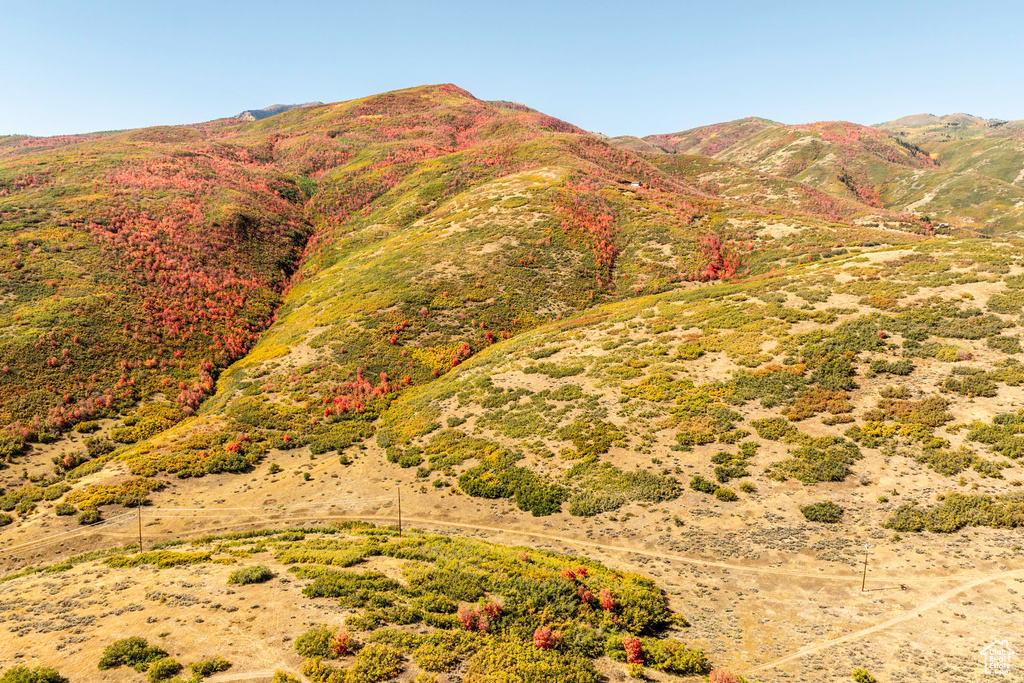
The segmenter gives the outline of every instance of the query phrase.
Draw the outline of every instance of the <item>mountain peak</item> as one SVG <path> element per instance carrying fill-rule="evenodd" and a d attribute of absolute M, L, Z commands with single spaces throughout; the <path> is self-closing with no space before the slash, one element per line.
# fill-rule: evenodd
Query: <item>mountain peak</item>
<path fill-rule="evenodd" d="M 235 117 L 244 121 L 252 122 L 261 120 L 288 111 L 295 109 L 321 105 L 324 103 L 317 101 L 298 104 L 276 104 L 265 107 L 261 109 L 252 109 L 243 111 Z"/>

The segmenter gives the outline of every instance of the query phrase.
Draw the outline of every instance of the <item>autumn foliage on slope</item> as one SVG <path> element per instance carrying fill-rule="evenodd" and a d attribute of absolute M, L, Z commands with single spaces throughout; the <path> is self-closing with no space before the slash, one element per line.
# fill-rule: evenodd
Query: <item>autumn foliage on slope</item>
<path fill-rule="evenodd" d="M 177 403 L 188 415 L 212 392 L 217 371 L 246 353 L 270 323 L 298 269 L 306 279 L 333 262 L 337 241 L 358 227 L 352 222 L 391 205 L 395 189 L 439 162 L 436 198 L 400 216 L 408 224 L 441 200 L 486 179 L 530 167 L 532 162 L 518 157 L 517 146 L 555 134 L 581 134 L 580 129 L 527 108 L 482 102 L 452 85 L 391 93 L 292 113 L 250 125 L 227 120 L 194 126 L 163 127 L 106 135 L 4 139 L 0 145 L 0 222 L 9 255 L 0 282 L 0 319 L 10 331 L 0 342 L 0 423 L 19 439 L 59 431 L 79 421 L 113 414 L 154 393 Z M 480 330 L 481 343 L 492 343 L 504 332 Z M 361 390 L 349 389 L 351 407 L 359 406 Z M 372 392 L 403 385 L 401 379 L 373 387 Z M 362 388 L 362 378 L 349 383 Z"/>
<path fill-rule="evenodd" d="M 253 386 L 265 395 L 295 392 L 308 428 L 321 429 L 355 417 L 365 425 L 405 386 L 430 381 L 484 348 L 524 330 L 610 299 L 700 280 L 730 278 L 745 272 L 740 245 L 704 235 L 721 206 L 679 174 L 667 174 L 648 159 L 617 149 L 571 125 L 519 105 L 480 101 L 453 85 L 409 89 L 341 103 L 297 109 L 253 123 L 226 121 L 61 139 L 0 139 L 0 238 L 11 255 L 0 280 L 0 320 L 10 332 L 0 340 L 0 421 L 15 442 L 41 437 L 95 417 L 121 415 L 140 399 L 166 400 L 180 417 L 195 412 L 215 389 L 220 372 L 284 326 L 275 348 L 289 347 L 309 331 L 313 358 L 301 373 L 261 374 Z M 511 206 L 492 187 L 513 176 Z M 644 248 L 648 243 L 677 245 L 678 252 Z M 457 233 L 462 241 L 440 242 Z"/>

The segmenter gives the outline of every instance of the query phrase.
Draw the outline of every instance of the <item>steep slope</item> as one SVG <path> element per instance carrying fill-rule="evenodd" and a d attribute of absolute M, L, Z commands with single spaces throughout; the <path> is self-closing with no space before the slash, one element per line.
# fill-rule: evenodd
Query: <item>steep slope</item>
<path fill-rule="evenodd" d="M 218 124 L 187 128 L 161 128 L 99 136 L 7 140 L 0 153 L 0 234 L 5 255 L 0 316 L 5 331 L 0 339 L 0 424 L 15 424 L 0 441 L 0 460 L 19 451 L 24 440 L 43 440 L 76 422 L 117 413 L 152 392 L 190 392 L 195 399 L 182 402 L 189 411 L 214 387 L 210 373 L 244 354 L 271 318 L 310 228 L 302 213 L 302 192 L 292 177 L 252 161 L 247 149 L 220 142 L 223 132 Z"/>
<path fill-rule="evenodd" d="M 332 427 L 342 441 L 365 432 L 365 422 L 401 385 L 426 382 L 484 346 L 564 314 L 623 296 L 766 268 L 793 249 L 805 253 L 831 248 L 813 233 L 784 248 L 754 250 L 752 205 L 719 201 L 691 185 L 682 173 L 666 174 L 652 164 L 522 105 L 483 102 L 452 86 L 436 86 L 291 111 L 249 125 L 223 121 L 193 127 L 150 129 L 97 137 L 8 143 L 4 222 L 11 250 L 28 260 L 11 262 L 3 378 L 7 457 L 79 421 L 125 413 L 136 399 L 163 395 L 113 435 L 122 443 L 143 440 L 192 412 L 212 390 L 216 372 L 247 352 L 267 324 L 278 319 L 244 372 L 290 353 L 296 368 L 319 366 L 318 383 L 297 403 L 327 419 L 358 407 L 355 425 Z M 212 447 L 206 439 L 188 459 L 190 473 L 247 467 L 253 459 Z M 73 261 L 60 257 L 66 241 L 83 252 Z M 85 455 L 73 448 L 64 462 L 70 470 Z M 286 285 L 291 288 L 284 309 L 275 313 Z"/>

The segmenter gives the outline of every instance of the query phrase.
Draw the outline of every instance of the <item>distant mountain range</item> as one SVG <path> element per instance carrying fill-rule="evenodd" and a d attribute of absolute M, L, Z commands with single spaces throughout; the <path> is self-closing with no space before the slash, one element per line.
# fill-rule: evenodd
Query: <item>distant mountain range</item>
<path fill-rule="evenodd" d="M 299 104 L 276 104 L 260 109 L 256 109 L 246 110 L 234 117 L 241 120 L 251 122 L 265 119 L 278 114 L 295 109 L 313 106 L 318 106 L 324 103 L 315 101 Z"/>
<path fill-rule="evenodd" d="M 608 139 L 611 144 L 643 155 L 662 168 L 670 163 L 664 157 L 671 155 L 697 155 L 804 184 L 829 194 L 871 206 L 919 216 L 927 216 L 989 234 L 1020 229 L 1024 222 L 1024 121 L 986 119 L 966 114 L 939 116 L 921 113 L 870 127 L 842 121 L 789 125 L 753 117 L 667 134 L 652 135 L 641 138 L 626 136 Z M 736 169 L 723 173 L 726 178 L 736 179 Z"/>

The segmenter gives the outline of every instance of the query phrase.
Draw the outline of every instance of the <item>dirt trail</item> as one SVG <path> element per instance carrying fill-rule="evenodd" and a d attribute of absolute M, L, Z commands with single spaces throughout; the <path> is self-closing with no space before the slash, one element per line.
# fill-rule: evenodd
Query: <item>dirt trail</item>
<path fill-rule="evenodd" d="M 735 564 L 711 560 L 705 560 L 672 553 L 618 545 L 603 544 L 571 537 L 534 531 L 438 520 L 402 515 L 403 523 L 412 523 L 426 530 L 433 528 L 452 528 L 494 534 L 507 534 L 561 543 L 565 545 L 674 561 L 697 566 L 766 575 L 857 583 L 861 581 L 860 573 L 836 574 L 793 571 L 764 566 Z M 196 530 L 198 535 L 227 531 L 240 528 L 262 527 L 275 522 L 321 520 L 360 521 L 396 524 L 399 517 L 391 515 L 343 515 L 322 513 L 299 516 L 290 516 L 286 519 L 273 519 L 269 516 L 261 517 L 261 521 L 243 522 L 205 526 Z M 912 583 L 937 583 L 985 577 L 985 575 L 968 574 L 936 577 L 932 576 L 913 576 L 902 574 L 895 576 L 871 574 L 871 580 L 903 584 Z M 124 532 L 110 535 L 123 538 Z M 108 535 L 105 531 L 97 531 L 98 535 Z M 162 508 L 169 511 L 174 508 Z M 201 516 L 196 519 L 208 518 Z"/>
<path fill-rule="evenodd" d="M 206 679 L 211 683 L 227 683 L 233 681 L 262 680 L 271 680 L 276 670 L 265 670 L 263 671 L 255 671 L 240 673 L 231 673 L 217 674 Z M 286 665 L 282 665 L 280 669 L 297 678 L 304 683 L 309 683 L 309 679 L 298 673 L 290 670 Z"/>
<path fill-rule="evenodd" d="M 415 524 L 423 528 L 452 528 L 494 534 L 507 534 L 561 543 L 566 545 L 673 561 L 696 566 L 765 575 L 856 583 L 861 581 L 861 573 L 837 574 L 793 571 L 766 566 L 736 564 L 712 560 L 704 560 L 674 553 L 619 545 L 603 544 L 571 537 L 535 531 L 413 517 L 402 515 L 402 522 Z M 263 527 L 275 523 L 292 521 L 296 522 L 326 519 L 356 521 L 379 522 L 394 524 L 398 522 L 397 515 L 363 515 L 320 513 L 295 516 L 291 515 L 284 519 L 272 509 L 264 515 L 252 514 L 260 521 L 235 522 L 226 524 L 206 525 L 194 531 L 198 536 L 241 528 Z M 872 581 L 891 582 L 898 584 L 922 583 L 929 584 L 968 580 L 986 580 L 993 575 L 969 574 L 938 576 L 915 576 L 904 574 L 893 576 L 872 573 Z M 116 523 L 99 525 L 94 533 L 98 536 L 113 536 L 123 543 L 125 536 L 124 527 L 132 527 L 133 519 L 125 520 L 118 519 Z M 37 545 L 26 543 L 25 553 L 65 540 L 59 537 L 50 542 L 44 536 Z M 238 518 L 238 514 L 213 516 L 198 515 L 192 519 Z M 146 513 L 174 512 L 176 508 L 147 508 Z M 112 533 L 108 531 L 110 527 L 123 529 Z M 109 543 L 102 547 L 112 547 Z"/>
<path fill-rule="evenodd" d="M 965 591 L 988 582 L 1004 578 L 1024 577 L 1024 570 L 1018 569 L 975 578 L 959 585 L 937 596 L 926 601 L 913 609 L 874 626 L 863 629 L 823 642 L 805 647 L 777 660 L 750 669 L 747 673 L 752 674 L 765 671 L 795 660 L 806 655 L 843 643 L 859 639 L 919 616 L 924 612 L 937 606 Z"/>

